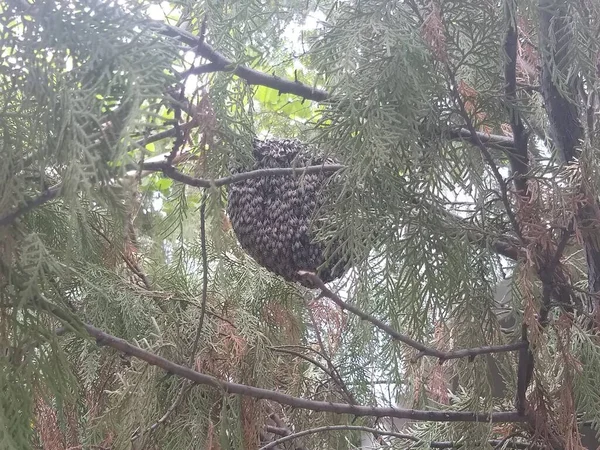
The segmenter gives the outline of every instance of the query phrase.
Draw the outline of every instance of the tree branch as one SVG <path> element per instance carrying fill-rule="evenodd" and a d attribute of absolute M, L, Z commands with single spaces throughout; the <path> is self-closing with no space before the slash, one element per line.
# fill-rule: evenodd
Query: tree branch
<path fill-rule="evenodd" d="M 508 137 L 499 135 L 493 135 L 481 132 L 476 132 L 474 136 L 470 131 L 464 128 L 461 128 L 457 130 L 450 130 L 448 135 L 451 139 L 458 140 L 465 140 L 475 145 L 479 145 L 478 143 L 484 144 L 487 146 L 501 149 L 509 152 L 515 150 L 515 144 L 514 140 Z"/>
<path fill-rule="evenodd" d="M 206 219 L 205 215 L 206 211 L 206 193 L 203 197 L 200 212 L 201 225 L 200 230 L 203 271 L 202 298 L 201 313 L 192 353 L 190 359 L 190 367 L 193 367 L 193 363 L 195 356 L 195 354 L 198 349 L 199 342 L 204 320 L 207 305 L 208 287 L 208 258 L 206 240 Z"/>
<path fill-rule="evenodd" d="M 327 375 L 335 382 L 337 382 L 334 374 L 326 367 L 318 361 L 308 356 L 296 351 L 288 349 L 282 348 L 270 347 L 271 350 L 275 352 L 283 353 L 298 357 L 312 364 L 320 369 Z"/>
<path fill-rule="evenodd" d="M 141 166 L 142 171 L 151 172 L 163 171 L 164 175 L 174 180 L 199 188 L 219 187 L 263 176 L 298 175 L 313 173 L 331 173 L 339 171 L 346 167 L 342 165 L 322 165 L 292 168 L 282 168 L 262 169 L 240 173 L 233 175 L 212 180 L 192 177 L 179 171 L 165 161 L 145 161 Z M 51 188 L 32 201 L 25 207 L 8 214 L 0 218 L 0 226 L 9 225 L 20 215 L 57 197 L 60 193 L 61 184 Z M 517 260 L 519 256 L 519 249 L 513 243 L 500 239 L 494 239 L 490 245 L 495 252 L 512 260 Z M 174 130 L 167 130 L 137 142 L 136 145 L 143 145 L 150 142 L 155 142 L 162 139 L 175 136 Z M 472 242 L 481 246 L 487 247 L 485 236 L 475 231 L 468 231 L 467 238 Z M 448 212 L 448 218 L 457 221 L 462 220 Z"/>
<path fill-rule="evenodd" d="M 527 187 L 525 176 L 529 171 L 529 165 L 527 145 L 528 145 L 528 137 L 526 132 L 519 112 L 517 108 L 517 94 L 516 67 L 517 57 L 518 35 L 517 19 L 516 15 L 517 3 L 515 0 L 506 0 L 504 6 L 505 12 L 505 16 L 508 26 L 504 43 L 504 48 L 506 55 L 506 60 L 504 69 L 505 81 L 506 85 L 505 90 L 507 105 L 510 117 L 510 121 L 514 142 L 514 152 L 508 152 L 508 157 L 510 162 L 512 174 L 516 189 L 522 195 L 526 195 Z"/>
<path fill-rule="evenodd" d="M 507 184 L 501 174 L 495 162 L 484 143 L 480 138 L 475 129 L 473 122 L 466 109 L 465 104 L 459 92 L 455 74 L 447 63 L 446 69 L 449 80 L 449 88 L 453 98 L 459 110 L 459 113 L 465 121 L 466 126 L 472 137 L 474 143 L 480 150 L 484 159 L 490 168 L 494 177 L 497 181 L 501 196 L 501 200 L 504 205 L 506 213 L 509 219 L 514 231 L 521 241 L 523 241 L 520 226 L 512 209 L 509 198 Z"/>
<path fill-rule="evenodd" d="M 172 179 L 194 187 L 202 188 L 219 187 L 244 181 L 250 179 L 268 176 L 293 175 L 299 175 L 317 173 L 330 173 L 339 171 L 345 168 L 345 165 L 334 164 L 309 166 L 305 167 L 277 168 L 260 169 L 236 174 L 212 180 L 192 177 L 181 172 L 171 166 L 166 162 L 162 162 L 142 163 L 142 169 L 146 171 L 162 171 L 168 177 Z"/>
<path fill-rule="evenodd" d="M 6 226 L 12 224 L 17 218 L 33 209 L 46 203 L 54 199 L 59 196 L 63 184 L 59 184 L 45 190 L 41 194 L 34 198 L 29 200 L 25 200 L 24 205 L 15 209 L 12 211 L 0 217 L 0 227 Z"/>
<path fill-rule="evenodd" d="M 519 350 L 517 372 L 517 387 L 515 399 L 515 405 L 520 414 L 524 415 L 526 410 L 526 392 L 533 374 L 534 364 L 534 356 L 529 346 L 527 331 L 527 327 L 524 323 L 522 326 L 522 341 L 527 343 L 527 346 L 525 346 Z"/>
<path fill-rule="evenodd" d="M 62 187 L 62 183 L 58 183 L 58 184 L 45 190 L 36 197 L 30 200 L 26 200 L 23 206 L 16 208 L 12 211 L 0 217 L 0 227 L 11 225 L 18 217 L 48 202 L 55 199 L 60 195 Z M 139 147 L 142 147 L 150 143 L 156 142 L 163 139 L 173 137 L 177 134 L 175 129 L 169 129 L 155 134 L 146 138 L 138 140 L 135 145 Z M 180 127 L 185 130 L 192 125 L 185 124 Z"/>
<path fill-rule="evenodd" d="M 271 400 L 285 405 L 314 411 L 329 412 L 337 414 L 347 414 L 356 416 L 389 417 L 422 421 L 463 422 L 491 422 L 495 423 L 522 422 L 526 420 L 515 411 L 489 413 L 485 412 L 416 410 L 392 407 L 365 406 L 304 399 L 275 391 L 221 380 L 175 363 L 152 353 L 130 344 L 124 340 L 104 332 L 90 325 L 83 325 L 88 334 L 96 339 L 97 345 L 105 345 L 131 356 L 138 358 L 150 364 L 161 368 L 170 373 L 174 374 L 198 384 L 211 386 L 229 394 L 237 394 L 259 399 Z M 70 318 L 66 317 L 61 310 L 50 304 L 44 304 L 43 307 L 57 316 L 70 322 Z"/>
<path fill-rule="evenodd" d="M 260 448 L 259 450 L 269 450 L 275 448 L 277 445 L 308 435 L 322 432 L 337 431 L 341 430 L 346 431 L 360 431 L 389 436 L 410 440 L 415 442 L 419 442 L 419 439 L 411 435 L 388 431 L 381 430 L 364 426 L 346 425 L 334 425 L 330 426 L 326 426 L 309 429 L 287 435 L 272 442 Z"/>
<path fill-rule="evenodd" d="M 196 53 L 209 61 L 214 65 L 209 70 L 229 71 L 253 85 L 260 85 L 272 88 L 277 90 L 281 93 L 291 93 L 307 99 L 320 102 L 325 100 L 329 97 L 329 93 L 323 90 L 311 87 L 300 82 L 287 80 L 261 72 L 246 66 L 237 64 L 220 53 L 207 43 L 202 37 L 198 37 L 180 28 L 162 23 L 163 22 L 154 21 L 165 35 L 176 37 L 191 47 Z M 190 73 L 184 73 L 183 77 Z M 193 73 L 194 69 L 188 72 Z"/>
<path fill-rule="evenodd" d="M 524 341 L 511 344 L 492 346 L 485 346 L 474 348 L 464 349 L 448 352 L 444 352 L 430 347 L 398 332 L 388 325 L 376 318 L 343 301 L 339 296 L 326 287 L 323 281 L 316 275 L 310 272 L 300 271 L 300 275 L 307 277 L 318 288 L 319 288 L 324 296 L 330 299 L 341 308 L 350 312 L 356 315 L 361 319 L 369 322 L 389 335 L 394 339 L 399 341 L 421 352 L 413 359 L 415 360 L 425 355 L 436 357 L 442 362 L 453 359 L 468 357 L 472 358 L 478 355 L 513 351 L 518 350 L 527 345 Z"/>
<path fill-rule="evenodd" d="M 568 3 L 560 0 L 539 0 L 539 27 L 540 53 L 542 59 L 541 82 L 541 90 L 550 126 L 550 133 L 559 154 L 564 162 L 570 162 L 575 158 L 583 136 L 583 129 L 579 116 L 579 112 L 577 104 L 574 100 L 578 99 L 576 86 L 577 78 L 568 74 L 572 69 L 569 52 L 573 48 L 570 44 L 574 38 L 572 24 L 568 22 Z M 567 79 L 567 74 L 571 81 L 557 84 L 560 79 Z"/>
<path fill-rule="evenodd" d="M 207 59 L 211 63 L 190 69 L 190 73 L 202 73 L 228 70 L 251 84 L 269 87 L 277 90 L 281 93 L 291 93 L 310 100 L 320 102 L 330 98 L 330 93 L 323 90 L 312 88 L 297 81 L 285 80 L 242 65 L 237 65 L 205 42 L 202 36 L 198 37 L 187 31 L 177 27 L 154 21 L 155 25 L 166 35 L 178 38 L 191 47 L 201 56 Z M 468 129 L 450 130 L 449 135 L 451 139 L 465 139 L 477 145 L 481 143 L 506 150 L 515 150 L 515 144 L 511 138 L 499 135 L 491 135 L 477 131 L 474 136 Z"/>
<path fill-rule="evenodd" d="M 278 431 L 282 432 L 282 437 L 260 448 L 259 450 L 267 450 L 274 449 L 277 445 L 308 435 L 322 432 L 346 430 L 351 431 L 360 431 L 393 437 L 412 441 L 420 444 L 424 443 L 418 438 L 411 435 L 390 431 L 386 431 L 364 426 L 346 425 L 333 425 L 314 428 L 290 434 L 288 429 L 283 429 L 267 430 L 279 435 Z M 489 445 L 499 448 L 506 445 L 504 448 L 519 449 L 523 449 L 539 448 L 526 443 L 516 442 L 508 442 L 511 437 L 515 437 L 514 435 L 510 435 L 503 439 L 493 439 L 488 441 Z M 429 443 L 429 447 L 433 449 L 445 449 L 458 448 L 461 446 L 459 442 L 445 441 L 433 441 Z M 283 434 L 284 430 L 288 433 Z"/>
<path fill-rule="evenodd" d="M 503 439 L 495 439 L 487 441 L 489 442 L 487 443 L 495 448 L 503 448 L 525 450 L 534 450 L 532 449 L 540 450 L 543 448 L 541 447 L 527 443 L 521 442 L 508 442 Z M 449 449 L 460 448 L 461 444 L 457 442 L 447 441 L 435 441 L 430 443 L 430 448 L 435 449 Z"/>
<path fill-rule="evenodd" d="M 555 0 L 540 0 L 538 8 L 540 51 L 542 61 L 541 80 L 541 90 L 549 124 L 549 133 L 557 152 L 563 161 L 569 163 L 577 158 L 584 134 L 584 130 L 580 118 L 578 103 L 581 103 L 577 90 L 578 78 L 569 74 L 572 69 L 569 53 L 574 39 L 572 27 L 568 20 L 569 12 L 567 3 Z M 600 246 L 598 242 L 598 217 L 600 209 L 595 195 L 586 195 L 588 202 L 578 207 L 577 224 L 584 244 L 587 266 L 588 288 L 591 293 L 600 292 Z M 594 307 L 596 311 L 600 308 L 600 302 L 596 301 Z M 568 74 L 571 81 L 559 83 L 561 79 L 567 79 Z"/>
<path fill-rule="evenodd" d="M 203 196 L 200 212 L 200 226 L 201 250 L 203 266 L 203 274 L 202 297 L 200 316 L 193 345 L 188 364 L 190 368 L 194 368 L 194 363 L 199 344 L 206 312 L 208 285 L 208 268 L 206 242 L 206 222 L 205 218 L 206 200 L 206 196 Z M 152 432 L 167 420 L 170 416 L 179 406 L 187 393 L 194 384 L 185 379 L 174 401 L 161 418 L 147 429 L 147 432 Z M 138 428 L 131 438 L 132 442 L 140 436 Z"/>

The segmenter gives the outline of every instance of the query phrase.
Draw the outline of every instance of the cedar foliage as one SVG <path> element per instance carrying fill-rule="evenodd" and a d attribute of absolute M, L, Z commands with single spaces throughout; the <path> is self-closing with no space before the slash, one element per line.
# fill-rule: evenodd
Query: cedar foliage
<path fill-rule="evenodd" d="M 406 437 L 375 435 L 381 447 L 507 447 L 532 444 L 545 448 L 583 448 L 581 431 L 600 428 L 600 347 L 597 336 L 600 253 L 598 234 L 598 80 L 600 5 L 592 0 L 336 1 L 198 1 L 6 0 L 0 3 L 0 156 L 0 448 L 205 449 L 258 448 L 285 434 L 324 426 L 349 425 L 302 436 L 277 448 L 359 449 L 361 439 L 374 437 L 360 426 L 390 431 L 391 421 L 296 408 L 195 384 L 89 339 L 86 323 L 178 364 L 224 380 L 324 402 L 456 411 L 499 412 L 523 408 L 524 420 L 517 423 L 430 421 L 400 424 Z M 350 304 L 405 335 L 443 351 L 528 341 L 530 350 L 439 361 L 393 339 L 388 333 L 299 285 L 288 283 L 261 267 L 240 248 L 226 216 L 227 186 L 193 181 L 225 178 L 231 158 L 251 163 L 254 136 L 296 138 L 316 146 L 345 166 L 323 195 L 324 206 L 312 225 L 317 240 L 336 244 L 325 249 L 353 267 L 332 287 Z M 252 67 L 270 81 L 252 85 L 239 67 Z M 294 94 L 301 86 L 316 88 L 313 101 Z M 290 92 L 278 92 L 265 84 L 292 81 Z M 214 63 L 207 43 L 233 64 Z M 509 299 L 499 304 L 497 285 L 509 286 Z"/>

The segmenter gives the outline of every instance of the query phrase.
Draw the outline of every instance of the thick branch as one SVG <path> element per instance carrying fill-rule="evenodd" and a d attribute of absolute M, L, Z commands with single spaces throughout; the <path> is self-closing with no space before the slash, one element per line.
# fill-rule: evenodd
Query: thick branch
<path fill-rule="evenodd" d="M 345 168 L 345 166 L 333 164 L 292 168 L 275 168 L 254 170 L 212 180 L 211 179 L 195 178 L 182 173 L 173 167 L 168 165 L 165 161 L 144 162 L 142 170 L 150 172 L 162 171 L 164 175 L 177 181 L 199 188 L 219 187 L 247 180 L 264 176 L 291 175 L 298 175 L 311 173 L 330 172 L 336 172 Z M 500 239 L 494 239 L 490 245 L 495 252 L 512 260 L 517 260 L 519 256 L 519 249 L 509 241 Z M 481 246 L 487 246 L 486 240 L 484 234 L 469 229 L 466 237 L 472 242 Z M 442 211 L 449 219 L 460 224 L 463 220 L 446 211 Z M 459 138 L 467 138 L 471 134 L 465 130 Z M 506 141 L 497 140 L 495 136 L 493 143 L 502 143 L 506 144 Z M 482 137 L 487 136 L 481 133 Z"/>
<path fill-rule="evenodd" d="M 313 284 L 319 288 L 324 296 L 330 299 L 341 308 L 354 314 L 362 320 L 368 321 L 386 333 L 394 339 L 399 341 L 421 352 L 414 358 L 417 358 L 425 355 L 439 358 L 441 362 L 448 360 L 466 357 L 474 357 L 478 355 L 514 351 L 523 348 L 528 343 L 520 342 L 510 344 L 494 346 L 485 346 L 448 352 L 444 352 L 430 347 L 398 332 L 388 325 L 376 318 L 343 301 L 339 296 L 326 287 L 322 280 L 316 275 L 312 273 L 302 271 L 300 274 L 310 279 Z"/>
<path fill-rule="evenodd" d="M 526 418 L 520 417 L 516 411 L 505 412 L 483 413 L 460 411 L 436 411 L 416 410 L 392 407 L 363 406 L 312 400 L 296 397 L 271 390 L 224 381 L 170 361 L 157 355 L 130 344 L 126 341 L 106 333 L 90 325 L 84 325 L 86 332 L 96 339 L 98 345 L 106 345 L 128 355 L 134 356 L 150 364 L 161 368 L 168 372 L 190 380 L 198 384 L 211 386 L 229 394 L 237 394 L 259 399 L 271 400 L 279 403 L 297 408 L 357 416 L 390 417 L 423 421 L 464 422 L 491 422 L 495 423 L 514 422 L 523 422 Z M 56 312 L 56 308 L 51 309 Z"/>
<path fill-rule="evenodd" d="M 263 169 L 241 173 L 212 180 L 192 177 L 185 174 L 170 166 L 164 161 L 147 161 L 142 164 L 141 171 L 152 172 L 161 171 L 168 177 L 180 182 L 196 187 L 202 188 L 219 187 L 263 176 L 292 175 L 299 175 L 311 173 L 330 172 L 332 173 L 343 169 L 344 165 L 325 165 L 291 168 L 285 168 Z M 61 186 L 57 185 L 28 203 L 27 205 L 0 218 L 0 226 L 9 225 L 20 215 L 55 198 L 59 195 Z M 515 260 L 519 258 L 519 249 L 510 242 L 500 239 L 494 239 L 490 245 L 495 252 L 510 259 Z M 470 241 L 479 245 L 487 246 L 485 236 L 474 231 L 469 231 L 467 236 Z M 137 143 L 141 146 L 145 142 L 154 141 L 174 136 L 173 132 L 169 130 L 140 141 Z M 449 220 L 460 221 L 460 219 L 447 212 Z"/>
<path fill-rule="evenodd" d="M 520 414 L 524 414 L 526 409 L 526 392 L 532 376 L 534 367 L 534 356 L 528 344 L 527 346 L 520 349 L 518 357 L 517 376 L 517 388 L 515 400 L 515 405 Z M 528 343 L 527 327 L 523 324 L 522 329 L 522 341 Z"/>

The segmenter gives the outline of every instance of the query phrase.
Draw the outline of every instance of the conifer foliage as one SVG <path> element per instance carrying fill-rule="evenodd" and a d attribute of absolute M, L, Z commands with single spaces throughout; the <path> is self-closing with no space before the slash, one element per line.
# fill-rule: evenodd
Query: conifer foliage
<path fill-rule="evenodd" d="M 598 184 L 600 4 L 593 0 L 404 0 L 275 0 L 180 0 L 3 0 L 0 11 L 0 449 L 180 449 L 537 448 L 566 449 L 596 448 L 595 432 L 600 428 L 600 205 Z"/>

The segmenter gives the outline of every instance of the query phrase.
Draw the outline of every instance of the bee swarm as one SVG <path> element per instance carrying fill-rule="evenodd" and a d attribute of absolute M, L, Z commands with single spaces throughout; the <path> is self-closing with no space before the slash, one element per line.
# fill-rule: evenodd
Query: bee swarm
<path fill-rule="evenodd" d="M 325 244 L 314 241 L 310 228 L 310 224 L 314 214 L 323 204 L 322 191 L 331 175 L 319 172 L 308 174 L 257 177 L 229 185 L 228 206 L 228 213 L 234 231 L 243 249 L 261 265 L 289 281 L 296 281 L 310 288 L 314 287 L 310 282 L 299 275 L 297 271 L 306 271 L 315 272 L 325 261 L 324 252 Z M 335 162 L 330 160 L 324 161 L 311 155 L 307 146 L 298 141 L 281 139 L 260 140 L 255 139 L 253 144 L 254 164 L 244 171 L 271 168 L 301 167 Z M 326 265 L 317 273 L 325 283 L 342 276 L 344 269 L 344 263 L 338 264 L 339 259 L 330 258 Z M 232 173 L 243 171 L 237 167 Z"/>

